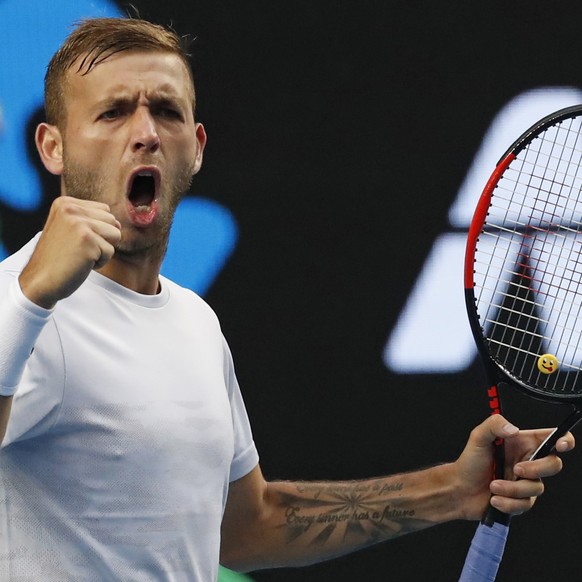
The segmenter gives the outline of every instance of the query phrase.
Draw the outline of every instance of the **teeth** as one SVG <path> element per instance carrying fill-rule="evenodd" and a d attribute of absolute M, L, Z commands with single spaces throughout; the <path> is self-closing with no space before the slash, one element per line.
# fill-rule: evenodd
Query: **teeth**
<path fill-rule="evenodd" d="M 149 176 L 149 177 L 153 176 L 153 172 L 151 171 L 141 171 L 136 174 L 139 176 Z"/>

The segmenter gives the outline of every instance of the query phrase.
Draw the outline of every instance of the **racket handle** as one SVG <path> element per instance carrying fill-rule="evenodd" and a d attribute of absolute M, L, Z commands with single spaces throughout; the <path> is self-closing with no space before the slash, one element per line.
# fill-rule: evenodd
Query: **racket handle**
<path fill-rule="evenodd" d="M 490 526 L 484 521 L 479 524 L 474 536 L 460 577 L 458 582 L 494 582 L 502 558 L 508 534 L 509 527 L 508 523 L 500 523 L 495 521 Z"/>

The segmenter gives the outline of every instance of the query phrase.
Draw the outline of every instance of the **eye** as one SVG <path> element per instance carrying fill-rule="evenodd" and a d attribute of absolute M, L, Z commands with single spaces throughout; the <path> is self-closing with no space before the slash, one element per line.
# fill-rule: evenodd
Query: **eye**
<path fill-rule="evenodd" d="M 99 118 L 105 120 L 112 120 L 116 119 L 121 116 L 122 112 L 120 109 L 116 108 L 114 109 L 110 109 L 100 114 Z"/>
<path fill-rule="evenodd" d="M 181 113 L 178 111 L 174 109 L 169 108 L 165 108 L 161 110 L 161 112 L 162 116 L 166 117 L 171 118 L 181 119 L 182 117 Z"/>
<path fill-rule="evenodd" d="M 170 105 L 161 105 L 155 108 L 154 112 L 157 116 L 168 119 L 182 120 L 183 116 L 181 110 L 177 107 Z"/>

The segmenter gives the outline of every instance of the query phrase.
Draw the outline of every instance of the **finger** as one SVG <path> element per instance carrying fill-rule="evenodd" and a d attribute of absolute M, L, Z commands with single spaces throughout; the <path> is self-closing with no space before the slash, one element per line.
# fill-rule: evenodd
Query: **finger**
<path fill-rule="evenodd" d="M 522 514 L 531 509 L 536 501 L 535 497 L 520 499 L 510 498 L 498 496 L 493 496 L 490 500 L 491 505 L 503 513 L 514 516 Z"/>
<path fill-rule="evenodd" d="M 496 414 L 490 416 L 473 430 L 471 436 L 473 443 L 478 446 L 489 446 L 499 438 L 509 438 L 519 433 L 519 429 L 500 414 Z"/>
<path fill-rule="evenodd" d="M 104 241 L 102 245 L 100 245 L 101 249 L 101 254 L 98 260 L 96 260 L 93 269 L 99 269 L 105 265 L 113 256 L 115 252 L 115 247 L 111 244 Z"/>
<path fill-rule="evenodd" d="M 120 228 L 121 226 L 119 222 L 112 213 L 107 210 L 103 209 L 96 209 L 87 211 L 87 218 L 94 220 Z"/>
<path fill-rule="evenodd" d="M 515 462 L 528 460 L 532 455 L 548 437 L 554 433 L 556 429 L 534 429 L 532 430 L 524 430 L 519 432 L 519 439 L 514 439 L 508 438 L 506 442 L 508 450 L 513 449 L 515 445 L 521 448 L 514 460 Z M 557 439 L 554 449 L 556 453 L 565 453 L 575 448 L 575 437 L 569 432 Z"/>
<path fill-rule="evenodd" d="M 110 213 L 110 206 L 106 203 L 89 200 L 85 200 L 68 196 L 58 196 L 53 202 L 50 209 L 55 213 L 61 213 L 59 212 L 78 214 L 94 212 L 100 211 Z"/>
<path fill-rule="evenodd" d="M 112 245 L 117 245 L 121 239 L 121 226 L 118 221 L 114 219 L 114 222 L 106 222 L 99 220 L 94 220 L 90 221 L 90 226 L 94 233 Z"/>
<path fill-rule="evenodd" d="M 95 262 L 93 268 L 98 269 L 102 267 L 111 260 L 115 253 L 115 249 L 121 238 L 121 233 L 120 229 L 112 225 L 100 222 L 93 224 L 95 239 L 96 249 Z"/>
<path fill-rule="evenodd" d="M 489 488 L 493 497 L 497 496 L 500 497 L 514 499 L 526 499 L 542 495 L 545 489 L 543 481 L 539 480 L 519 480 L 515 481 L 501 480 L 502 479 L 492 481 Z"/>
<path fill-rule="evenodd" d="M 119 225 L 119 223 L 111 211 L 110 206 L 104 203 L 95 201 L 78 199 L 64 196 L 55 200 L 54 204 L 55 212 L 61 212 L 67 215 L 83 217 L 100 221 L 114 225 Z"/>
<path fill-rule="evenodd" d="M 518 463 L 514 466 L 513 473 L 520 479 L 540 479 L 546 477 L 554 476 L 562 470 L 563 466 L 562 460 L 557 455 L 549 455 L 543 458 L 532 461 L 526 461 Z"/>
<path fill-rule="evenodd" d="M 93 200 L 89 200 L 64 195 L 57 197 L 53 203 L 56 206 L 60 205 L 68 207 L 69 206 L 88 209 L 99 209 L 103 210 L 110 211 L 110 206 L 103 202 Z"/>
<path fill-rule="evenodd" d="M 76 210 L 77 214 L 82 216 L 92 224 L 100 224 L 100 223 L 112 226 L 119 230 L 121 229 L 121 225 L 114 215 L 110 211 L 109 206 L 101 203 L 99 206 L 91 207 L 82 207 Z"/>
<path fill-rule="evenodd" d="M 575 448 L 575 438 L 571 433 L 567 433 L 567 434 L 560 438 L 557 442 L 555 447 L 557 452 L 561 453 L 570 451 Z"/>
<path fill-rule="evenodd" d="M 94 270 L 97 270 L 104 266 L 112 259 L 115 252 L 115 248 L 113 245 L 109 245 L 108 248 L 104 248 L 103 251 L 93 267 Z"/>

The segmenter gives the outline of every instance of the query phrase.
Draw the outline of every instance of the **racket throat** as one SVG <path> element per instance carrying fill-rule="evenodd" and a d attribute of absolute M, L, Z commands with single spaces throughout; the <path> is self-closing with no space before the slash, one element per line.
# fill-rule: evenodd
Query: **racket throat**
<path fill-rule="evenodd" d="M 531 460 L 544 457 L 552 453 L 555 449 L 557 441 L 565 435 L 569 431 L 573 429 L 582 419 L 582 408 L 576 407 L 572 413 L 551 433 L 532 455 L 529 460 Z"/>

